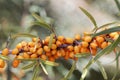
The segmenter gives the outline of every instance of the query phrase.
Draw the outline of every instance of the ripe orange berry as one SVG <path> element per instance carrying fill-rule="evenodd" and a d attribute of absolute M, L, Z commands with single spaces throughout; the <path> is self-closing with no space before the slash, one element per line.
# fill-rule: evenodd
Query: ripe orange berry
<path fill-rule="evenodd" d="M 58 57 L 61 57 L 62 55 L 60 52 L 60 50 L 58 50 L 57 53 L 56 53 Z"/>
<path fill-rule="evenodd" d="M 80 52 L 80 50 L 78 46 L 74 46 L 74 52 L 75 54 Z"/>
<path fill-rule="evenodd" d="M 48 57 L 44 54 L 43 53 L 40 57 L 41 59 L 46 60 L 47 58 Z"/>
<path fill-rule="evenodd" d="M 22 59 L 25 58 L 21 55 L 18 55 L 17 58 L 18 59 Z"/>
<path fill-rule="evenodd" d="M 6 48 L 2 50 L 2 55 L 6 56 L 7 54 L 8 56 L 9 51 L 9 50 L 10 49 Z"/>
<path fill-rule="evenodd" d="M 32 38 L 33 43 L 34 42 L 38 41 L 39 43 L 40 39 L 41 38 Z"/>
<path fill-rule="evenodd" d="M 85 42 L 91 42 L 92 41 L 92 37 L 90 36 L 85 36 L 84 39 Z"/>
<path fill-rule="evenodd" d="M 4 68 L 5 66 L 5 61 L 1 59 L 0 60 L 0 68 Z"/>
<path fill-rule="evenodd" d="M 97 44 L 96 42 L 92 42 L 91 44 L 90 42 L 90 47 L 94 49 L 96 49 L 98 45 Z"/>
<path fill-rule="evenodd" d="M 48 44 L 50 40 L 50 36 L 49 36 L 45 38 L 44 43 L 44 44 Z"/>
<path fill-rule="evenodd" d="M 91 53 L 94 57 L 96 55 L 97 51 L 97 49 L 91 49 Z"/>
<path fill-rule="evenodd" d="M 103 42 L 101 45 L 102 50 L 103 49 L 107 47 L 108 45 L 108 43 L 107 42 Z"/>
<path fill-rule="evenodd" d="M 15 59 L 14 61 L 13 59 L 12 66 L 15 68 L 17 68 L 20 63 L 20 60 Z"/>
<path fill-rule="evenodd" d="M 70 52 L 69 54 L 69 58 L 74 58 L 74 52 Z"/>
<path fill-rule="evenodd" d="M 61 43 L 64 39 L 64 36 L 58 36 L 57 38 Z"/>
<path fill-rule="evenodd" d="M 29 47 L 27 46 L 26 46 L 22 49 L 27 52 L 28 50 L 29 52 Z"/>
<path fill-rule="evenodd" d="M 86 53 L 87 52 L 87 48 L 81 47 L 80 51 L 81 50 L 80 52 L 82 53 Z"/>
<path fill-rule="evenodd" d="M 56 49 L 57 48 L 56 44 L 52 44 L 51 49 Z"/>
<path fill-rule="evenodd" d="M 34 42 L 30 42 L 27 44 L 31 47 L 34 47 L 35 45 L 35 43 Z"/>
<path fill-rule="evenodd" d="M 18 44 L 17 44 L 16 48 L 21 49 L 22 48 L 22 44 L 20 43 Z"/>
<path fill-rule="evenodd" d="M 114 38 L 115 35 L 119 35 L 118 34 L 117 32 L 113 32 L 108 35 L 112 38 Z"/>
<path fill-rule="evenodd" d="M 100 36 L 97 36 L 96 39 L 97 42 L 100 43 L 104 42 L 104 38 Z"/>
<path fill-rule="evenodd" d="M 47 52 L 45 53 L 47 57 L 50 57 L 52 54 L 49 52 Z"/>
<path fill-rule="evenodd" d="M 31 47 L 30 50 L 31 53 L 34 53 L 35 51 L 34 47 Z"/>
<path fill-rule="evenodd" d="M 28 45 L 29 44 L 25 41 L 22 41 L 21 44 L 23 47 Z"/>
<path fill-rule="evenodd" d="M 66 38 L 65 40 L 67 44 L 72 44 L 74 40 L 71 38 Z"/>
<path fill-rule="evenodd" d="M 76 34 L 75 36 L 75 40 L 80 40 L 81 39 L 80 34 Z"/>
<path fill-rule="evenodd" d="M 88 42 L 83 41 L 82 43 L 81 41 L 82 47 L 86 47 L 85 48 L 89 46 Z"/>
<path fill-rule="evenodd" d="M 40 48 L 37 50 L 37 54 L 40 55 L 43 53 L 43 48 Z"/>
<path fill-rule="evenodd" d="M 30 57 L 33 58 L 37 58 L 38 57 L 37 54 L 34 53 L 33 55 L 32 53 Z"/>
<path fill-rule="evenodd" d="M 61 42 L 57 40 L 56 43 L 57 47 L 58 47 L 63 44 Z"/>
<path fill-rule="evenodd" d="M 71 45 L 67 46 L 67 48 L 69 51 L 73 51 L 74 49 L 75 48 Z"/>
<path fill-rule="evenodd" d="M 116 34 L 113 38 L 113 40 L 115 40 L 119 37 L 119 33 L 117 36 Z"/>
<path fill-rule="evenodd" d="M 24 52 L 23 55 L 23 57 L 27 59 L 31 57 L 30 56 L 28 53 Z"/>
<path fill-rule="evenodd" d="M 65 50 L 61 48 L 60 50 L 61 56 L 65 56 Z"/>
<path fill-rule="evenodd" d="M 54 62 L 55 60 L 56 59 L 52 56 L 48 58 L 48 60 Z"/>
<path fill-rule="evenodd" d="M 54 55 L 58 52 L 56 50 L 52 50 L 51 53 L 53 55 Z"/>
<path fill-rule="evenodd" d="M 12 50 L 12 54 L 15 55 L 19 53 L 19 50 L 16 48 Z"/>
<path fill-rule="evenodd" d="M 50 48 L 48 46 L 44 46 L 44 48 L 43 48 L 45 52 L 50 52 Z"/>

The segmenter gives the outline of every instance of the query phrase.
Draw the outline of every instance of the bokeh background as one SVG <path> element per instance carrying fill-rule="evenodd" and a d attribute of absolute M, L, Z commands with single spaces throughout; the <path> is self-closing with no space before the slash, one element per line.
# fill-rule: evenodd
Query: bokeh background
<path fill-rule="evenodd" d="M 41 16 L 46 22 L 52 25 L 58 35 L 62 35 L 70 37 L 72 37 L 77 33 L 81 34 L 86 31 L 91 31 L 93 27 L 93 25 L 90 21 L 79 8 L 79 6 L 83 7 L 93 15 L 99 27 L 100 26 L 104 24 L 120 20 L 119 7 L 116 3 L 115 0 L 0 0 L 0 50 L 1 50 L 6 46 L 6 42 L 10 34 L 23 33 L 30 33 L 38 36 L 42 38 L 43 40 L 45 37 L 51 33 L 49 31 L 41 27 L 40 28 L 33 26 L 31 29 L 31 22 L 35 20 L 34 19 L 31 14 L 32 13 L 34 12 Z M 21 70 L 21 68 L 24 64 L 20 64 L 19 68 L 15 69 L 11 67 L 10 62 L 6 67 L 6 69 L 0 69 L 0 80 L 31 80 L 32 76 L 32 69 L 25 71 Z M 49 75 L 47 77 L 42 71 L 40 74 L 39 80 L 60 80 L 69 70 L 71 66 L 72 61 L 68 61 L 60 60 L 58 61 L 61 65 L 57 67 L 45 66 L 48 71 Z M 108 75 L 109 80 L 111 80 L 112 77 L 116 68 L 115 66 L 115 62 L 111 62 L 114 60 L 115 56 L 116 55 L 110 54 L 106 56 L 103 56 L 100 60 L 102 63 Z M 82 70 L 85 65 L 90 60 L 87 58 L 82 58 L 78 61 L 76 69 L 73 74 L 69 80 L 79 80 L 81 73 Z M 89 69 L 89 74 L 87 75 L 86 80 L 103 80 L 103 78 L 96 64 L 92 64 L 90 71 Z M 13 49 L 17 43 L 23 40 L 28 41 L 31 39 L 27 38 L 21 37 L 14 40 L 10 41 L 9 48 Z M 120 79 L 119 73 L 116 79 L 116 80 Z"/>

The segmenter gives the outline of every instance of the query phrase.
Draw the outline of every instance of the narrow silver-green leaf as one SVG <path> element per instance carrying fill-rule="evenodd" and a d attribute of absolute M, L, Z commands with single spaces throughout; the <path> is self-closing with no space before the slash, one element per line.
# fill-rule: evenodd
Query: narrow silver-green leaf
<path fill-rule="evenodd" d="M 27 33 L 19 33 L 12 35 L 11 38 L 14 39 L 18 37 L 31 37 L 29 38 L 37 37 L 37 36 Z"/>
<path fill-rule="evenodd" d="M 24 70 L 31 68 L 37 63 L 35 61 L 31 63 L 27 65 L 26 65 L 23 67 L 21 68 Z"/>
<path fill-rule="evenodd" d="M 101 63 L 97 60 L 96 62 L 99 67 L 100 70 L 103 76 L 104 80 L 107 80 L 108 79 L 107 74 L 104 68 Z"/>
<path fill-rule="evenodd" d="M 36 61 L 40 59 L 38 58 L 34 59 L 19 59 L 17 60 L 24 61 Z"/>
<path fill-rule="evenodd" d="M 68 80 L 69 78 L 72 74 L 75 69 L 76 65 L 76 61 L 73 62 L 75 63 L 73 63 L 71 68 L 68 73 L 62 80 Z"/>
<path fill-rule="evenodd" d="M 98 36 L 104 34 L 108 34 L 112 32 L 115 32 L 120 31 L 120 26 L 115 26 L 117 27 L 113 27 L 102 31 L 94 34 L 92 35 L 93 37 Z"/>
<path fill-rule="evenodd" d="M 32 80 L 36 80 L 38 75 L 39 69 L 39 67 L 40 69 L 39 64 L 37 64 L 33 67 L 35 67 L 33 70 L 33 75 Z"/>
<path fill-rule="evenodd" d="M 84 80 L 84 79 L 86 76 L 88 72 L 88 69 L 87 68 L 83 70 L 80 80 Z"/>
<path fill-rule="evenodd" d="M 42 63 L 40 62 L 41 67 L 45 74 L 48 75 L 48 73 L 46 69 Z"/>
<path fill-rule="evenodd" d="M 58 66 L 59 64 L 58 63 L 45 60 L 41 60 L 44 64 L 52 66 Z"/>
<path fill-rule="evenodd" d="M 90 19 L 93 24 L 95 28 L 98 28 L 97 24 L 94 18 L 88 11 L 81 7 L 79 7 L 82 11 L 82 13 L 83 11 L 85 15 Z"/>
<path fill-rule="evenodd" d="M 75 57 L 86 57 L 92 55 L 89 53 L 79 53 L 75 54 Z"/>
<path fill-rule="evenodd" d="M 4 60 L 9 60 L 9 58 L 10 57 L 4 56 L 0 54 L 0 58 Z"/>
<path fill-rule="evenodd" d="M 32 13 L 32 16 L 38 21 L 42 23 L 45 23 L 45 21 L 38 15 L 34 13 Z"/>
<path fill-rule="evenodd" d="M 50 35 L 50 39 L 49 42 L 48 47 L 51 48 L 53 39 L 54 38 L 54 34 L 53 33 Z"/>

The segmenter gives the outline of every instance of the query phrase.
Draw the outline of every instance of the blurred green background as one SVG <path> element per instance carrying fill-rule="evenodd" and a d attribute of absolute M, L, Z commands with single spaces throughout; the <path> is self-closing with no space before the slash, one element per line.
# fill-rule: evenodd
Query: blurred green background
<path fill-rule="evenodd" d="M 31 14 L 33 12 L 37 13 L 39 15 L 48 23 L 52 25 L 58 35 L 62 35 L 72 37 L 75 35 L 73 34 L 79 33 L 81 34 L 86 31 L 90 31 L 93 27 L 93 25 L 85 15 L 80 11 L 79 6 L 81 6 L 90 12 L 94 17 L 99 26 L 110 22 L 118 21 L 120 20 L 119 7 L 116 3 L 115 0 L 69 0 L 57 0 L 59 1 L 53 0 L 0 0 L 0 50 L 1 50 L 6 46 L 6 42 L 9 36 L 10 35 L 18 33 L 30 33 L 34 35 L 36 35 L 42 38 L 43 40 L 45 37 L 51 33 L 49 31 L 41 27 L 37 27 L 33 26 L 31 29 L 31 22 L 35 20 L 34 19 Z M 57 67 L 46 66 L 46 68 L 49 74 L 48 76 L 42 72 L 38 75 L 40 76 L 38 80 L 59 80 L 64 77 L 69 70 L 71 66 L 72 61 L 68 61 L 60 60 L 58 61 L 61 65 Z M 6 70 L 4 69 L 0 69 L 0 80 L 31 80 L 32 76 L 32 69 L 25 71 L 21 70 L 21 67 L 25 64 L 21 64 L 19 68 L 15 69 L 13 69 L 9 64 Z M 115 55 L 111 54 L 107 56 L 103 56 L 100 60 L 105 68 L 106 71 L 108 75 L 109 80 L 111 80 L 112 77 L 114 73 L 116 67 L 114 61 L 112 64 L 111 61 L 115 59 Z M 89 60 L 89 58 L 82 58 L 77 62 L 76 66 L 77 65 L 76 69 L 73 73 L 73 74 L 69 80 L 79 80 L 81 73 L 82 70 L 85 65 Z M 93 64 L 90 70 L 88 71 L 90 71 L 85 80 L 103 80 L 103 78 L 96 64 Z M 21 37 L 11 41 L 9 46 L 12 50 L 13 49 L 17 43 L 23 40 L 27 41 L 31 40 L 28 38 Z M 119 73 L 116 79 L 116 80 L 120 79 Z"/>

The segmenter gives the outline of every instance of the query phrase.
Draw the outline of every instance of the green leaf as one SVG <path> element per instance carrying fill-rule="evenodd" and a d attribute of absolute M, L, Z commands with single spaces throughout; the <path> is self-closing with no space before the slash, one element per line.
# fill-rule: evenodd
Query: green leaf
<path fill-rule="evenodd" d="M 45 23 L 45 21 L 38 15 L 34 13 L 32 13 L 32 16 L 38 21 L 42 23 Z"/>
<path fill-rule="evenodd" d="M 82 78 L 81 76 L 80 80 L 84 80 L 85 76 L 87 75 L 86 72 L 87 70 L 88 72 L 88 69 L 92 64 L 93 63 L 97 61 L 102 55 L 107 54 L 114 50 L 116 46 L 120 43 L 120 35 L 117 40 L 112 43 L 112 44 L 108 46 L 104 49 L 98 52 L 96 56 L 90 60 L 86 66 L 85 65 L 84 69 L 82 73 Z"/>
<path fill-rule="evenodd" d="M 12 39 L 14 39 L 18 37 L 31 37 L 29 38 L 37 37 L 37 36 L 27 33 L 18 33 L 16 34 L 11 36 Z"/>
<path fill-rule="evenodd" d="M 104 80 L 107 80 L 108 79 L 107 74 L 104 68 L 101 63 L 97 60 L 97 65 L 98 65 L 103 76 Z"/>
<path fill-rule="evenodd" d="M 9 57 L 8 56 L 4 56 L 0 54 L 0 58 L 4 60 L 9 60 Z"/>
<path fill-rule="evenodd" d="M 59 64 L 58 63 L 45 60 L 41 60 L 44 64 L 52 66 L 58 66 Z"/>
<path fill-rule="evenodd" d="M 31 68 L 37 63 L 35 61 L 31 63 L 27 65 L 26 65 L 23 67 L 21 68 L 24 70 Z"/>
<path fill-rule="evenodd" d="M 116 22 L 110 22 L 112 23 L 108 23 L 101 26 L 96 29 L 95 32 L 100 29 L 102 29 L 112 25 L 118 23 Z"/>
<path fill-rule="evenodd" d="M 76 65 L 76 61 L 73 62 L 75 63 L 73 63 L 71 68 L 68 73 L 62 80 L 68 80 L 69 78 L 72 74 L 75 69 Z"/>
<path fill-rule="evenodd" d="M 36 80 L 37 78 L 38 73 L 40 68 L 39 65 L 40 64 L 36 64 L 34 67 L 33 71 L 33 75 L 32 80 Z"/>
<path fill-rule="evenodd" d="M 92 35 L 93 37 L 98 36 L 104 34 L 108 34 L 112 32 L 115 32 L 120 31 L 120 26 L 115 26 L 117 27 L 110 28 L 102 31 L 94 34 Z"/>
<path fill-rule="evenodd" d="M 54 34 L 53 33 L 50 35 L 50 39 L 49 42 L 48 47 L 51 48 L 53 39 L 54 38 Z"/>
<path fill-rule="evenodd" d="M 82 13 L 83 11 L 85 15 L 90 19 L 93 24 L 95 28 L 94 29 L 98 28 L 97 24 L 94 18 L 88 11 L 81 7 L 79 7 L 82 11 Z"/>
<path fill-rule="evenodd" d="M 89 53 L 79 53 L 75 54 L 75 57 L 86 57 L 92 55 Z"/>
<path fill-rule="evenodd" d="M 35 61 L 39 60 L 39 58 L 31 59 L 33 58 L 29 59 L 19 59 L 17 60 L 24 61 Z"/>
<path fill-rule="evenodd" d="M 42 63 L 40 62 L 41 67 L 45 74 L 48 75 L 48 73 L 46 69 Z"/>
<path fill-rule="evenodd" d="M 38 25 L 38 27 L 42 27 L 45 28 L 51 31 L 51 32 L 53 32 L 52 27 L 46 23 L 41 23 L 41 22 L 38 22 L 38 21 L 32 22 L 32 25 Z M 33 28 L 33 26 L 31 28 Z M 36 27 L 37 27 L 37 26 Z"/>
<path fill-rule="evenodd" d="M 119 69 L 119 58 L 117 58 L 118 55 L 119 53 L 120 55 L 120 50 L 118 54 L 117 54 L 116 55 L 116 59 L 117 57 L 116 62 L 116 71 L 112 79 L 112 80 L 116 80 L 115 79 L 118 73 Z"/>

